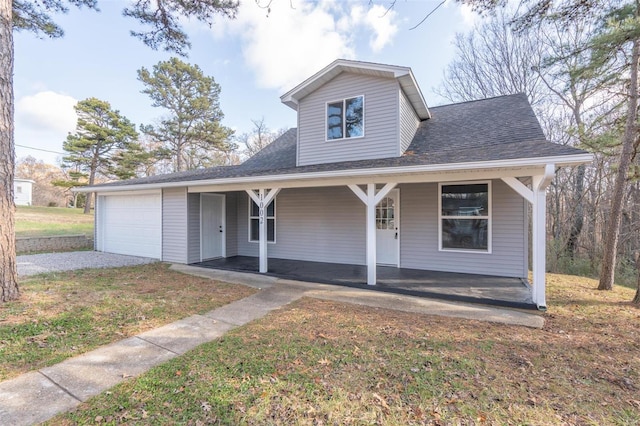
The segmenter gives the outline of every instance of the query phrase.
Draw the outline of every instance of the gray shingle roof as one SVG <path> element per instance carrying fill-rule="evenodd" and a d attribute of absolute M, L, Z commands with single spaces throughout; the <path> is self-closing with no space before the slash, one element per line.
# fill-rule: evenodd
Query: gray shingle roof
<path fill-rule="evenodd" d="M 95 186 L 101 187 L 218 179 L 225 178 L 291 174 L 315 172 L 423 165 L 433 165 L 571 155 L 584 154 L 583 150 L 547 142 L 531 106 L 523 93 L 469 102 L 453 104 L 430 108 L 432 118 L 421 122 L 407 151 L 399 157 L 369 160 L 352 161 L 296 167 L 296 149 L 297 129 L 290 129 L 275 141 L 241 165 L 218 167 L 116 182 Z"/>

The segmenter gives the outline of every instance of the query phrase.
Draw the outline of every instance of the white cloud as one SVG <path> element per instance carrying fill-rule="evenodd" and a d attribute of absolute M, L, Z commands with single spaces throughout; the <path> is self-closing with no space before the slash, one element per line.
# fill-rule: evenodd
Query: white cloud
<path fill-rule="evenodd" d="M 470 28 L 474 26 L 477 21 L 481 20 L 480 14 L 474 11 L 470 5 L 462 3 L 460 4 L 458 9 L 465 27 Z"/>
<path fill-rule="evenodd" d="M 74 107 L 78 101 L 70 96 L 61 94 L 51 91 L 43 91 L 29 96 L 25 96 L 19 99 L 16 103 L 16 122 L 28 127 L 32 130 L 42 132 L 68 132 L 75 129 L 77 118 Z"/>
<path fill-rule="evenodd" d="M 54 165 L 60 157 L 58 153 L 62 152 L 62 144 L 68 133 L 74 131 L 77 123 L 77 116 L 73 107 L 77 104 L 77 100 L 70 96 L 50 91 L 42 91 L 33 95 L 23 96 L 16 101 L 15 120 L 15 133 L 16 153 L 18 158 L 30 155 Z"/>
<path fill-rule="evenodd" d="M 375 32 L 371 37 L 370 44 L 371 49 L 375 52 L 379 52 L 381 50 L 387 45 L 391 43 L 398 30 L 397 26 L 394 22 L 397 13 L 393 10 L 389 10 L 381 5 L 375 5 L 369 9 L 366 18 L 367 25 Z"/>
<path fill-rule="evenodd" d="M 287 91 L 337 58 L 354 59 L 359 48 L 358 41 L 366 33 L 370 49 L 375 53 L 391 43 L 397 31 L 395 12 L 384 14 L 385 7 L 374 6 L 366 10 L 360 5 L 327 0 L 314 2 L 306 1 L 292 2 L 278 2 L 271 5 L 270 11 L 259 7 L 253 2 L 241 2 L 237 20 L 227 21 L 213 28 L 214 33 L 219 37 L 226 36 L 230 33 L 240 37 L 244 60 L 248 67 L 255 73 L 258 86 Z"/>

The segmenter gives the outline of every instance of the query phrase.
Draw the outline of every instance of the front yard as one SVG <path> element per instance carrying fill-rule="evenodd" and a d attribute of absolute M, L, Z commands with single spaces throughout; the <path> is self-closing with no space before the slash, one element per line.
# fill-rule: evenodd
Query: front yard
<path fill-rule="evenodd" d="M 197 313 L 203 313 L 252 294 L 255 290 L 243 286 L 217 282 L 171 271 L 166 264 L 157 263 L 143 266 L 107 269 L 91 269 L 72 272 L 54 273 L 20 279 L 22 298 L 18 301 L 0 305 L 0 382 L 28 371 L 48 366 L 103 345 L 116 341 Z"/>
<path fill-rule="evenodd" d="M 618 287 L 612 292 L 596 292 L 596 282 L 585 278 L 549 274 L 549 308 L 546 328 L 539 330 L 474 321 L 412 314 L 305 298 L 196 349 L 96 397 L 73 412 L 53 419 L 50 424 L 96 424 L 315 424 L 534 424 L 538 425 L 577 424 L 640 424 L 640 310 L 625 302 L 633 297 L 633 290 Z"/>
<path fill-rule="evenodd" d="M 94 215 L 90 214 L 84 215 L 82 209 L 51 207 L 17 206 L 15 219 L 16 221 L 16 237 L 37 237 L 67 235 L 83 235 L 92 236 L 94 225 Z"/>

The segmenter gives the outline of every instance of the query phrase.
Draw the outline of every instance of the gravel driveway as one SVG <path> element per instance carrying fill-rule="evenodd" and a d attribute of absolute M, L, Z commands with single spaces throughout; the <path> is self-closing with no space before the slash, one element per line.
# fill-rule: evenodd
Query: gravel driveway
<path fill-rule="evenodd" d="M 72 270 L 90 268 L 105 268 L 137 265 L 158 262 L 157 259 L 130 256 L 92 251 L 76 251 L 78 252 L 49 253 L 30 255 L 21 255 L 17 256 L 17 265 L 18 275 L 21 277 L 51 272 Z"/>

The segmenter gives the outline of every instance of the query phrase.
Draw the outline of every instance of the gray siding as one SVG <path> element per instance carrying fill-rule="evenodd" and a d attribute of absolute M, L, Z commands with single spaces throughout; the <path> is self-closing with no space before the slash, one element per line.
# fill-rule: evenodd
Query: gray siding
<path fill-rule="evenodd" d="M 347 187 L 329 187 L 323 188 L 283 189 L 276 198 L 276 243 L 268 245 L 268 257 L 276 258 L 365 265 L 366 261 L 366 249 L 365 206 Z M 251 256 L 258 256 L 259 251 L 258 243 L 248 242 L 248 194 L 238 194 L 238 255 Z"/>
<path fill-rule="evenodd" d="M 298 109 L 298 166 L 354 160 L 396 157 L 399 153 L 399 86 L 396 80 L 348 73 L 343 73 L 301 100 Z M 326 103 L 364 94 L 364 113 L 365 137 L 359 138 L 326 141 Z"/>
<path fill-rule="evenodd" d="M 225 202 L 226 208 L 225 216 L 226 218 L 226 257 L 238 256 L 238 197 L 247 196 L 245 192 L 235 192 L 233 193 L 227 193 Z"/>
<path fill-rule="evenodd" d="M 492 254 L 438 251 L 438 187 L 437 183 L 427 184 L 409 184 L 400 186 L 401 208 L 401 267 L 419 269 L 515 277 L 527 277 L 526 257 L 525 222 L 524 204 L 521 197 L 500 180 L 493 180 L 492 185 Z"/>
<path fill-rule="evenodd" d="M 187 192 L 186 188 L 171 188 L 162 190 L 162 260 L 170 262 L 187 263 Z"/>
<path fill-rule="evenodd" d="M 189 193 L 188 198 L 188 263 L 193 263 L 201 261 L 200 248 L 200 193 Z"/>
<path fill-rule="evenodd" d="M 402 90 L 400 90 L 400 107 L 399 111 L 400 117 L 400 154 L 404 153 L 411 143 L 417 129 L 420 123 L 419 119 L 408 99 Z"/>

